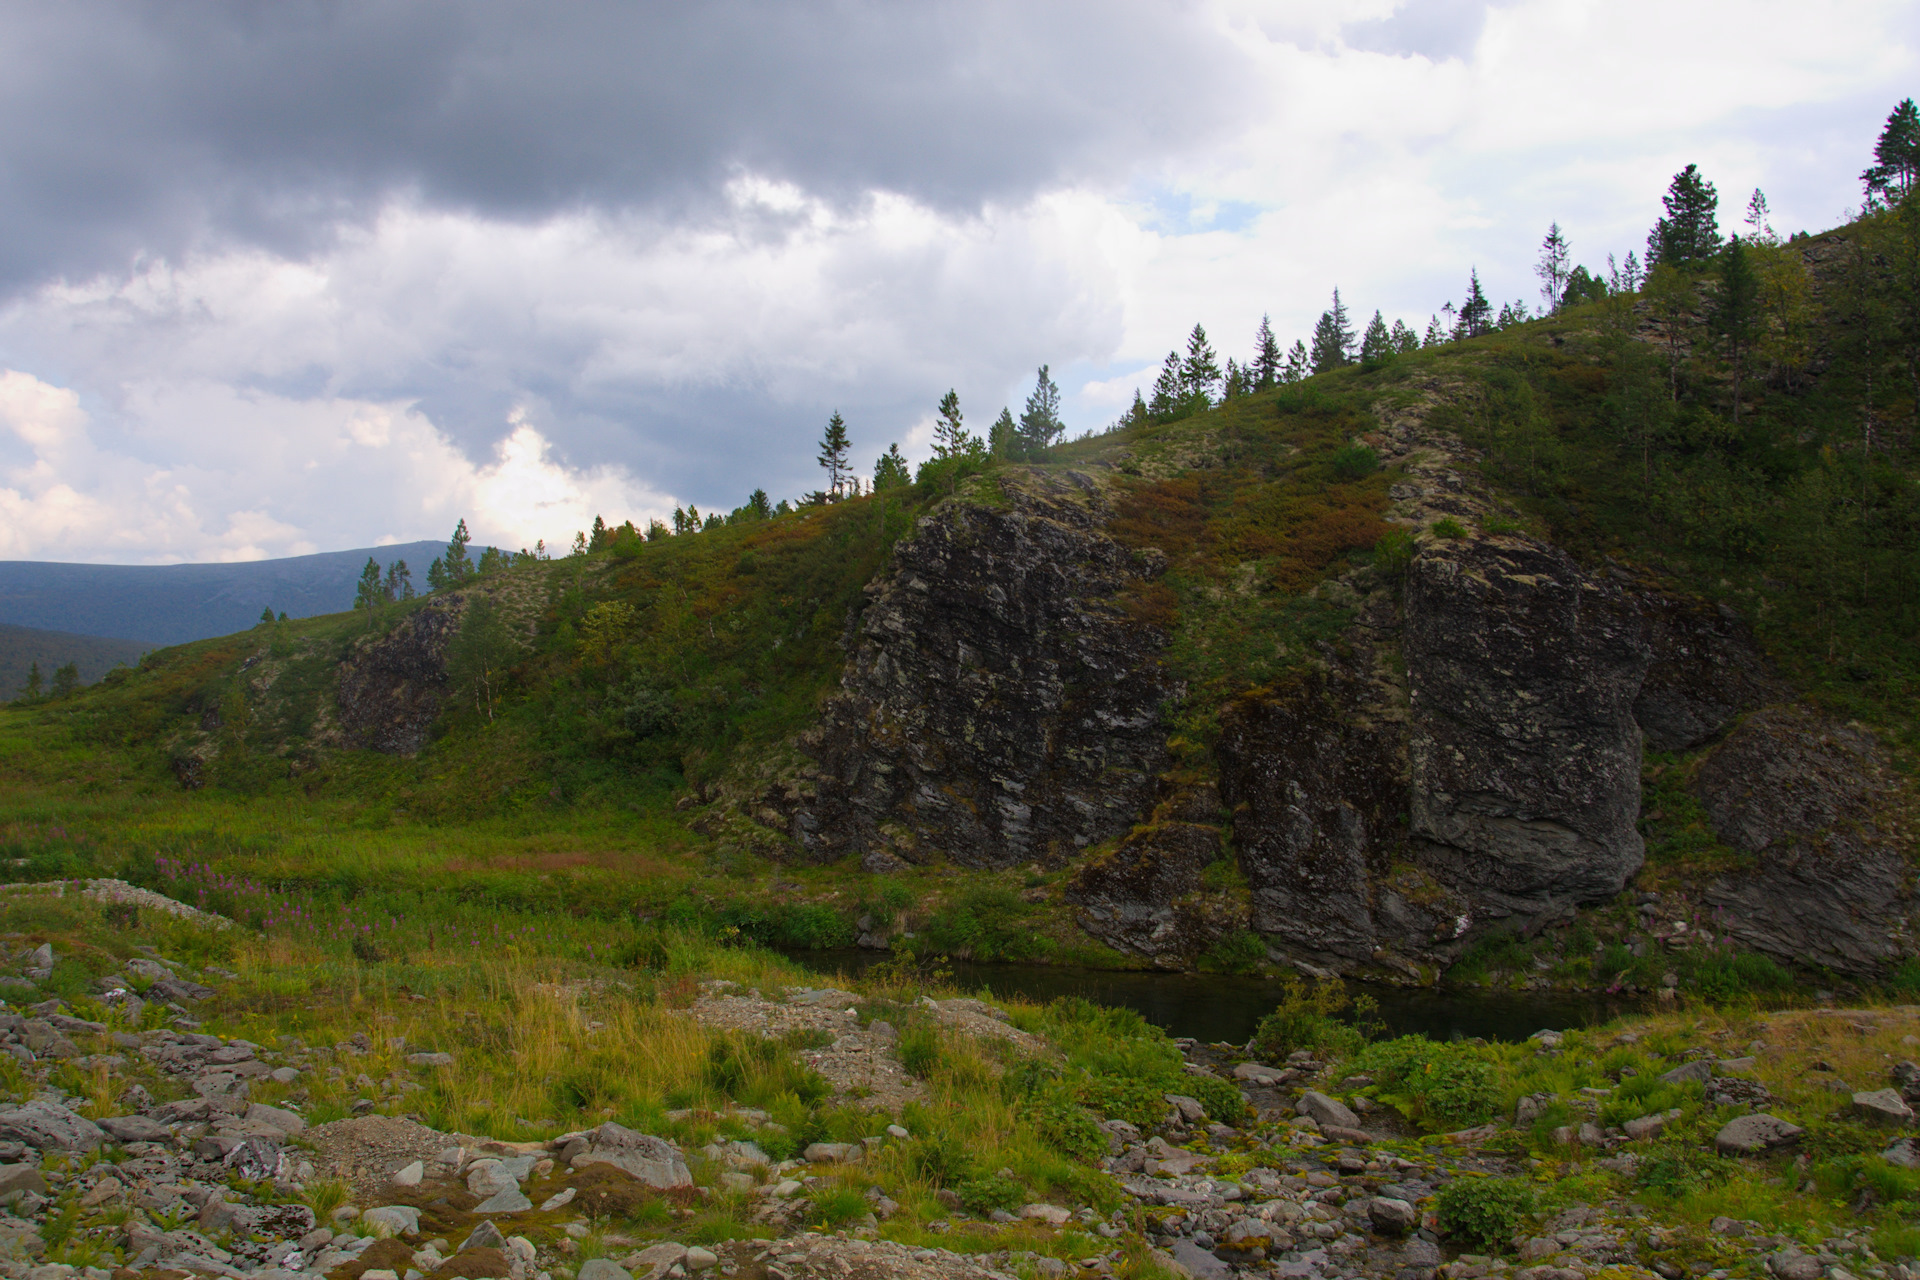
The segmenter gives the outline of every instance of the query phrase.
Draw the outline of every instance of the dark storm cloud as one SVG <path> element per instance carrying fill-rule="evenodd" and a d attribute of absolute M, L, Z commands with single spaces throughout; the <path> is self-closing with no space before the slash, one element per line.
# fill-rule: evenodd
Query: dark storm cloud
<path fill-rule="evenodd" d="M 1195 138 L 1234 107 L 1242 70 L 1229 45 L 1174 6 L 1102 3 L 1024 4 L 721 3 L 591 4 L 457 3 L 172 3 L 10 6 L 0 23 L 0 282 L 13 285 L 241 239 L 297 254 L 397 194 L 485 216 L 525 219 L 580 206 L 689 212 L 739 168 L 791 181 L 833 200 L 884 188 L 953 213 L 1100 172 Z"/>

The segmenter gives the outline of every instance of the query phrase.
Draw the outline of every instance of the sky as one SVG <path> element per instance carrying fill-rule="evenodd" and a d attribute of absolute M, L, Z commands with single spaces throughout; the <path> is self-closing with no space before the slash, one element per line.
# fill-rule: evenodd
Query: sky
<path fill-rule="evenodd" d="M 829 414 L 842 413 L 863 467 L 895 441 L 915 461 L 928 454 L 935 405 L 953 387 L 973 428 L 1022 403 L 1043 363 L 1061 387 L 1070 434 L 1106 427 L 1198 322 L 1224 357 L 1246 358 L 1263 313 L 1286 344 L 1305 335 L 1337 286 L 1352 313 L 1424 324 L 1478 272 L 1493 300 L 1541 302 L 1531 267 L 1550 221 L 1589 268 L 1643 246 L 1672 174 L 1693 162 L 1719 187 L 1723 230 L 1738 229 L 1751 191 L 1764 189 L 1778 232 L 1835 226 L 1860 202 L 1858 175 L 1892 106 L 1920 89 L 1920 8 L 1911 1 L 1327 0 L 700 3 L 77 1 L 0 8 L 0 558 L 135 563 L 250 559 L 442 537 L 463 517 L 482 544 L 562 547 L 596 515 L 643 524 L 684 504 L 725 512 L 758 487 L 789 499 L 821 486 L 816 444 Z"/>

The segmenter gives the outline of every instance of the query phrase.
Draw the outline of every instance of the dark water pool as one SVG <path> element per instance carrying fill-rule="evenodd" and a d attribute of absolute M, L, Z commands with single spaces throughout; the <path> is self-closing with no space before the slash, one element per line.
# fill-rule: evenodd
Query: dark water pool
<path fill-rule="evenodd" d="M 966 988 L 1041 1001 L 1076 995 L 1103 1004 L 1132 1008 L 1172 1035 L 1242 1044 L 1278 999 L 1277 981 L 1260 978 L 1150 972 L 1121 972 L 1019 964 L 982 964 L 954 961 L 954 981 Z M 1541 1029 L 1563 1030 L 1606 1020 L 1638 1007 L 1627 1001 L 1552 993 L 1491 993 L 1349 984 L 1349 990 L 1370 994 L 1380 1005 L 1379 1015 L 1392 1035 L 1423 1034 L 1439 1040 L 1457 1036 L 1519 1041 Z M 887 957 L 887 953 L 850 949 L 792 953 L 792 958 L 820 974 L 856 974 Z"/>

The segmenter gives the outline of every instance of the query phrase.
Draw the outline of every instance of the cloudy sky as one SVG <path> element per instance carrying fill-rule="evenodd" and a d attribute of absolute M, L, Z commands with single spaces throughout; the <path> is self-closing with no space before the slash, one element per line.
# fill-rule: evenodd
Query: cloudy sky
<path fill-rule="evenodd" d="M 1920 89 L 1920 9 L 1910 1 L 1278 0 L 1233 2 L 537 4 L 480 0 L 74 3 L 0 8 L 0 559 L 156 562 L 257 558 L 443 536 L 464 515 L 482 542 L 563 544 L 596 513 L 641 521 L 683 503 L 727 510 L 758 485 L 784 497 L 818 486 L 814 442 L 836 408 L 865 460 L 895 441 L 924 457 L 934 403 L 950 385 L 979 428 L 1052 365 L 1074 433 L 1109 423 L 1197 320 L 1226 355 L 1244 356 L 1263 312 L 1287 342 L 1306 331 L 1336 285 L 1354 310 L 1422 324 L 1478 269 L 1495 300 L 1538 299 L 1530 266 L 1548 221 L 1558 219 L 1585 264 L 1641 247 L 1671 174 L 1693 161 L 1720 187 L 1724 227 L 1764 188 L 1780 232 L 1831 227 L 1859 200 L 1858 174 L 1893 103 Z"/>

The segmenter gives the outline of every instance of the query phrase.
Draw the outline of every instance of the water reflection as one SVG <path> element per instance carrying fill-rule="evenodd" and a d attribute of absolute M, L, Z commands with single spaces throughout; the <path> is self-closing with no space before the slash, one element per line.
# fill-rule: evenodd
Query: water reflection
<path fill-rule="evenodd" d="M 1134 1009 L 1173 1035 L 1244 1044 L 1258 1022 L 1278 1001 L 1277 983 L 1270 979 L 1216 975 L 1102 971 L 1018 964 L 981 964 L 952 961 L 957 985 L 1041 1002 L 1067 995 Z M 1639 1007 L 1632 1002 L 1596 996 L 1555 993 L 1497 993 L 1404 988 L 1351 984 L 1349 989 L 1374 996 L 1390 1035 L 1422 1034 L 1442 1041 L 1456 1036 L 1519 1041 L 1541 1029 L 1563 1030 L 1603 1021 Z M 791 958 L 823 975 L 841 972 L 853 975 L 888 957 L 886 953 L 847 949 L 793 953 Z"/>

